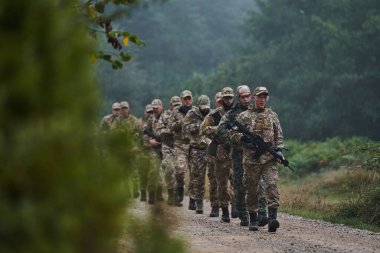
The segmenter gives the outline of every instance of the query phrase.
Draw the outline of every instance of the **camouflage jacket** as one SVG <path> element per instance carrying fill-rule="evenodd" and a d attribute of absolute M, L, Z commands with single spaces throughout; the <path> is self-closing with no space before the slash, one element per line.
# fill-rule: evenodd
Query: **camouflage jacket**
<path fill-rule="evenodd" d="M 200 130 L 201 134 L 206 136 L 210 138 L 210 139 L 214 137 L 216 134 L 217 128 L 222 117 L 225 113 L 225 111 L 222 106 L 211 111 L 205 118 L 200 127 Z"/>
<path fill-rule="evenodd" d="M 112 114 L 108 114 L 110 115 L 107 115 L 103 117 L 99 126 L 100 130 L 103 131 L 108 131 L 110 130 L 113 123 L 118 117 L 118 116 Z"/>
<path fill-rule="evenodd" d="M 245 111 L 238 115 L 237 120 L 243 125 L 248 128 L 251 133 L 256 134 L 263 138 L 264 141 L 271 144 L 272 148 L 284 148 L 283 139 L 283 135 L 279 120 L 277 114 L 267 107 L 263 110 L 258 110 L 255 108 L 250 108 L 249 110 Z M 231 134 L 231 137 L 235 143 L 240 143 L 243 147 L 243 153 L 244 151 L 243 159 L 257 163 L 264 164 L 273 159 L 274 159 L 272 155 L 267 152 L 260 156 L 258 160 L 253 160 L 254 151 L 248 148 L 242 143 L 241 138 L 242 134 L 236 131 Z"/>
<path fill-rule="evenodd" d="M 230 138 L 232 134 L 233 133 L 231 123 L 231 116 L 234 120 L 241 113 L 249 109 L 245 106 L 244 106 L 239 103 L 236 103 L 233 108 L 230 110 L 222 117 L 217 129 L 218 140 L 219 140 L 223 143 L 230 143 L 233 147 L 234 148 L 238 150 L 242 150 L 240 145 L 237 143 L 231 142 L 233 143 L 229 142 L 234 140 Z"/>
<path fill-rule="evenodd" d="M 120 116 L 116 118 L 113 122 L 111 126 L 111 130 L 122 128 L 129 128 L 127 129 L 138 131 L 139 127 L 137 118 L 133 115 L 131 113 L 128 117 Z"/>
<path fill-rule="evenodd" d="M 211 140 L 208 138 L 204 136 L 200 135 L 200 126 L 203 121 L 205 117 L 200 112 L 199 108 L 195 107 L 190 110 L 186 115 L 183 120 L 182 130 L 184 134 L 188 139 L 189 137 L 191 147 L 199 149 L 206 149 Z"/>
<path fill-rule="evenodd" d="M 144 136 L 144 142 L 145 140 L 148 144 L 148 146 L 150 146 L 149 141 L 153 139 L 155 139 L 156 141 L 160 141 L 155 138 L 145 133 L 146 131 L 150 132 L 155 135 L 157 135 L 156 131 L 157 127 L 157 124 L 161 115 L 158 119 L 153 113 L 146 121 L 143 128 Z M 155 147 L 151 147 L 158 156 L 161 157 L 161 145 Z"/>
<path fill-rule="evenodd" d="M 181 106 L 177 106 L 172 112 L 169 121 L 169 127 L 170 131 L 172 131 L 174 135 L 174 138 L 175 142 L 179 142 L 185 144 L 189 144 L 189 140 L 183 133 L 182 129 L 183 119 L 186 116 L 181 112 L 178 110 L 182 107 Z M 191 107 L 194 108 L 194 107 L 195 106 Z"/>
<path fill-rule="evenodd" d="M 174 143 L 174 137 L 173 133 L 169 128 L 169 120 L 171 115 L 171 111 L 167 110 L 162 113 L 157 123 L 155 124 L 154 129 L 154 133 L 160 137 L 162 141 L 163 145 L 166 145 L 170 147 L 173 147 Z"/>

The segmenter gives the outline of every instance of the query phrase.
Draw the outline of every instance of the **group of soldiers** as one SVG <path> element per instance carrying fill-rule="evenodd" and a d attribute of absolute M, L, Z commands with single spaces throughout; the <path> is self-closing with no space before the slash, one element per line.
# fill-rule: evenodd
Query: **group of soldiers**
<path fill-rule="evenodd" d="M 268 225 L 268 232 L 275 232 L 279 226 L 277 218 L 277 210 L 279 206 L 278 177 L 277 163 L 281 163 L 284 158 L 282 154 L 283 144 L 283 135 L 277 114 L 266 106 L 269 99 L 269 92 L 266 87 L 261 86 L 254 89 L 252 93 L 247 84 L 236 87 L 236 92 L 230 87 L 225 87 L 215 95 L 215 109 L 211 109 L 211 101 L 207 95 L 200 95 L 194 106 L 192 92 L 188 90 L 183 90 L 179 96 L 173 96 L 170 101 L 168 110 L 164 110 L 164 105 L 160 99 L 155 99 L 145 107 L 144 117 L 140 120 L 129 113 L 129 104 L 125 101 L 112 104 L 112 114 L 105 116 L 100 125 L 101 129 L 111 131 L 122 126 L 135 129 L 141 134 L 144 144 L 147 149 L 145 162 L 150 163 L 150 171 L 145 175 L 139 174 L 140 180 L 140 192 L 135 194 L 135 198 L 140 194 L 140 201 L 147 201 L 146 193 L 148 193 L 148 203 L 153 204 L 157 201 L 163 201 L 162 192 L 164 180 L 167 191 L 167 204 L 180 207 L 184 199 L 185 187 L 185 174 L 189 170 L 189 177 L 187 191 L 189 198 L 188 209 L 193 210 L 198 214 L 203 214 L 203 208 L 205 192 L 205 181 L 206 171 L 209 181 L 209 193 L 211 208 L 210 217 L 219 217 L 219 211 L 222 211 L 221 222 L 230 223 L 230 209 L 232 218 L 240 218 L 240 226 L 248 226 L 250 231 L 256 231 L 261 227 Z M 283 159 L 276 159 L 270 152 L 264 151 L 236 126 L 238 121 L 243 126 L 251 133 L 259 137 Z"/>

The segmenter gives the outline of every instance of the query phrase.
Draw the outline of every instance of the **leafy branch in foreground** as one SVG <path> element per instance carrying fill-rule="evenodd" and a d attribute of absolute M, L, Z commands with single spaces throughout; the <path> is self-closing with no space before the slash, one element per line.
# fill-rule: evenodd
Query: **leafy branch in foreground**
<path fill-rule="evenodd" d="M 113 52 L 108 52 L 98 51 L 91 54 L 91 61 L 95 63 L 99 59 L 104 60 L 110 63 L 114 69 L 121 69 L 123 66 L 123 62 L 128 62 L 133 58 L 131 54 L 123 52 L 123 48 L 128 46 L 130 41 L 131 42 L 138 46 L 144 46 L 145 44 L 136 34 L 132 34 L 126 31 L 114 30 L 111 23 L 119 14 L 130 11 L 129 10 L 118 5 L 124 5 L 124 7 L 130 7 L 139 3 L 139 0 L 108 0 L 100 1 L 88 0 L 79 6 L 82 14 L 85 18 L 87 20 L 89 32 L 92 38 L 97 39 L 99 33 L 106 37 L 107 43 L 111 45 Z M 108 5 L 112 10 L 106 11 Z"/>

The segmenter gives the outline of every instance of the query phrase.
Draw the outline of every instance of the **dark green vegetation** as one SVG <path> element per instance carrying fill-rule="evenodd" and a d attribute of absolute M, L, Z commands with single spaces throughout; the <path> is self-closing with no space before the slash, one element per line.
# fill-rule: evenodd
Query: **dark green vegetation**
<path fill-rule="evenodd" d="M 211 97 L 225 85 L 235 86 L 244 82 L 252 87 L 265 84 L 271 92 L 271 105 L 279 115 L 283 126 L 286 138 L 307 140 L 338 136 L 342 137 L 365 136 L 375 139 L 380 139 L 379 97 L 380 92 L 380 2 L 372 0 L 358 1 L 354 0 L 342 1 L 306 1 L 302 0 L 288 1 L 279 0 L 237 1 L 187 1 L 171 0 L 162 5 L 152 5 L 145 9 L 138 9 L 132 18 L 121 22 L 120 26 L 125 24 L 133 33 L 137 33 L 147 44 L 145 48 L 141 48 L 129 68 L 112 74 L 105 66 L 100 69 L 107 109 L 113 100 L 127 99 L 132 102 L 135 112 L 140 113 L 144 104 L 149 102 L 155 97 L 163 98 L 166 102 L 170 96 L 179 94 L 181 89 L 188 88 L 198 95 L 205 93 Z"/>
<path fill-rule="evenodd" d="M 282 206 L 280 210 L 312 218 L 324 219 L 337 223 L 350 225 L 355 227 L 369 229 L 375 231 L 380 231 L 380 143 L 361 138 L 353 138 L 345 140 L 335 138 L 322 142 L 315 142 L 299 143 L 294 141 L 287 144 L 292 151 L 287 156 L 296 169 L 296 173 L 291 173 L 285 169 L 282 170 L 282 177 L 280 189 Z"/>
<path fill-rule="evenodd" d="M 129 189 L 133 167 L 125 164 L 137 164 L 139 151 L 133 151 L 137 144 L 128 132 L 120 132 L 110 136 L 96 134 L 94 125 L 99 108 L 99 94 L 93 76 L 89 58 L 93 48 L 87 37 L 83 36 L 87 31 L 75 8 L 77 1 L 1 1 L 0 6 L 0 105 L 0 213 L 2 222 L 0 228 L 0 252 L 108 252 L 115 253 L 124 218 L 132 219 L 132 215 L 123 215 L 131 197 Z M 136 252 L 182 252 L 182 246 L 180 242 L 169 237 L 167 226 L 154 219 L 138 220 L 139 232 L 129 229 L 135 226 L 134 220 L 127 222 L 128 235 L 131 239 L 129 243 Z M 143 234 L 149 243 L 148 247 L 134 234 Z M 156 250 L 158 244 L 164 251 Z"/>

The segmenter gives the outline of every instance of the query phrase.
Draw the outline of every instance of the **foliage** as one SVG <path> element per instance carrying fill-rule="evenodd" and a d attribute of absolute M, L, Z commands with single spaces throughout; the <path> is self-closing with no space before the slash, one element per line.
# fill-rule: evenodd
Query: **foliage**
<path fill-rule="evenodd" d="M 171 96 L 179 95 L 182 89 L 188 88 L 192 90 L 195 96 L 206 94 L 214 98 L 214 93 L 208 93 L 208 89 L 198 88 L 199 84 L 195 81 L 191 84 L 185 82 L 191 77 L 206 75 L 218 65 L 230 59 L 234 56 L 232 49 L 232 45 L 239 45 L 243 39 L 239 26 L 242 22 L 247 10 L 254 8 L 252 0 L 225 1 L 221 0 L 210 1 L 196 0 L 171 0 L 163 4 L 152 3 L 147 6 L 143 5 L 133 9 L 132 16 L 124 16 L 113 25 L 117 27 L 127 27 L 130 32 L 138 34 L 147 45 L 143 48 L 136 47 L 131 51 L 134 57 L 133 66 L 129 64 L 127 68 L 119 72 L 111 72 L 109 66 L 99 63 L 99 76 L 107 103 L 104 112 L 109 110 L 111 104 L 107 101 L 115 101 L 120 97 L 130 103 L 134 112 L 141 115 L 146 104 L 150 102 L 155 98 L 161 98 L 167 105 Z M 225 85 L 224 81 L 220 84 L 211 85 Z M 193 88 L 193 83 L 198 86 Z"/>
<path fill-rule="evenodd" d="M 98 58 L 110 63 L 113 69 L 120 69 L 124 66 L 122 62 L 127 62 L 131 60 L 133 56 L 129 53 L 126 53 L 121 50 L 131 42 L 139 46 L 146 45 L 136 34 L 131 34 L 126 31 L 120 31 L 113 28 L 111 23 L 115 17 L 122 12 L 126 12 L 128 11 L 127 7 L 131 8 L 139 3 L 139 0 L 102 0 L 98 1 L 88 0 L 80 4 L 79 7 L 83 16 L 87 21 L 90 34 L 92 38 L 97 39 L 99 33 L 103 34 L 107 40 L 107 43 L 111 45 L 114 51 L 105 52 L 101 50 L 99 50 L 91 55 L 91 59 L 94 63 Z M 113 8 L 115 10 L 109 11 L 105 10 L 119 5 L 124 5 L 125 8 Z M 117 55 L 117 50 L 120 51 Z M 110 5 L 110 8 L 106 7 Z"/>
<path fill-rule="evenodd" d="M 204 90 L 216 92 L 224 83 L 245 83 L 251 86 L 266 85 L 271 93 L 271 105 L 279 115 L 286 137 L 301 139 L 322 139 L 335 136 L 346 137 L 357 135 L 379 139 L 380 118 L 378 113 L 380 106 L 378 98 L 380 94 L 379 84 L 380 76 L 380 50 L 378 46 L 380 39 L 380 1 L 332 1 L 326 0 L 309 2 L 302 0 L 290 1 L 276 0 L 272 1 L 257 0 L 257 10 L 252 11 L 244 25 L 244 30 L 248 39 L 244 48 L 230 61 L 219 66 L 217 70 L 202 81 Z"/>
<path fill-rule="evenodd" d="M 93 69 L 89 66 L 88 55 L 93 50 L 92 43 L 83 35 L 88 29 L 79 23 L 73 23 L 78 14 L 72 8 L 77 1 L 47 1 L 2 1 L 0 5 L 0 52 L 2 56 L 0 60 L 0 159 L 1 163 L 0 176 L 0 212 L 3 220 L 0 229 L 0 252 L 115 252 L 121 228 L 123 213 L 130 199 L 128 187 L 134 167 L 129 165 L 137 163 L 138 151 L 134 149 L 137 141 L 126 131 L 104 136 L 96 134 L 94 124 L 98 113 L 99 93 L 93 78 Z M 161 235 L 170 246 L 171 240 L 167 232 Z"/>

